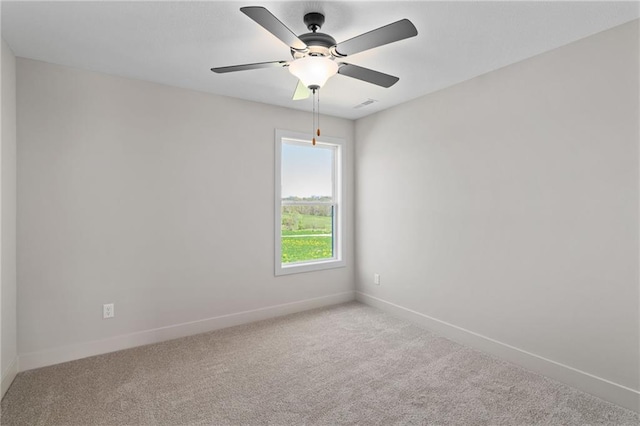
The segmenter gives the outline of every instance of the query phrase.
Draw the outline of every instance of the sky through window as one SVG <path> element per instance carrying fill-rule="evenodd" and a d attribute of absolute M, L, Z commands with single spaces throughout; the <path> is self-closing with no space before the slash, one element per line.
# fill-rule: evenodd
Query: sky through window
<path fill-rule="evenodd" d="M 320 145 L 312 146 L 284 143 L 282 147 L 282 199 L 295 196 L 302 198 L 306 198 L 314 196 L 325 197 L 332 197 L 332 177 L 334 149 L 330 147 L 324 147 Z"/>

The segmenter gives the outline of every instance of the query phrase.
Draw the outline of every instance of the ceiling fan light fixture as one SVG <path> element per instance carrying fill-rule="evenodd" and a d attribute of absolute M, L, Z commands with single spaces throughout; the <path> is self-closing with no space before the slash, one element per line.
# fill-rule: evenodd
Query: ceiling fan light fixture
<path fill-rule="evenodd" d="M 327 80 L 338 72 L 338 65 L 334 60 L 321 56 L 306 56 L 292 61 L 288 67 L 290 72 L 301 81 L 306 86 L 310 89 L 319 89 L 325 84 Z"/>

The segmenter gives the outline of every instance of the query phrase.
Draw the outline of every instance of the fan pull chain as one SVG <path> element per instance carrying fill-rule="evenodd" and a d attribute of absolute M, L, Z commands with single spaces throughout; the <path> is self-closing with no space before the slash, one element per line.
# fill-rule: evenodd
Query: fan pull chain
<path fill-rule="evenodd" d="M 318 90 L 317 103 L 317 136 L 320 137 L 320 90 Z"/>
<path fill-rule="evenodd" d="M 316 110 L 316 89 L 312 89 L 313 97 L 313 110 L 312 115 L 313 129 L 313 133 L 315 133 L 316 126 L 315 122 L 316 116 L 315 108 Z M 316 144 L 316 140 L 315 136 L 313 136 L 312 141 L 312 145 L 315 146 Z"/>

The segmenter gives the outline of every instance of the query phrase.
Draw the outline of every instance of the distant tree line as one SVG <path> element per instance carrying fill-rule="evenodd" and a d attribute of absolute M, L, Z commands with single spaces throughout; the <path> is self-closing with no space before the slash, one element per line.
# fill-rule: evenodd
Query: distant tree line
<path fill-rule="evenodd" d="M 330 217 L 332 214 L 332 205 L 326 205 L 306 204 L 308 205 L 287 205 L 282 207 L 282 223 L 283 229 L 291 230 L 308 229 L 324 229 L 327 224 L 310 220 L 305 220 L 304 216 Z M 312 197 L 292 197 L 284 198 L 283 201 L 327 202 L 331 201 L 331 197 L 323 197 L 316 196 Z"/>
<path fill-rule="evenodd" d="M 317 216 L 330 216 L 332 211 L 332 207 L 328 205 L 316 205 L 311 204 L 307 205 L 283 206 L 283 214 L 289 214 L 296 215 L 294 214 Z M 317 196 L 305 197 L 289 196 L 291 197 L 284 198 L 283 201 L 292 201 L 315 202 L 329 202 L 333 199 L 328 196 Z"/>
<path fill-rule="evenodd" d="M 328 202 L 332 200 L 333 199 L 329 196 L 316 196 L 306 197 L 291 196 L 281 199 L 284 201 L 302 201 L 321 202 Z"/>

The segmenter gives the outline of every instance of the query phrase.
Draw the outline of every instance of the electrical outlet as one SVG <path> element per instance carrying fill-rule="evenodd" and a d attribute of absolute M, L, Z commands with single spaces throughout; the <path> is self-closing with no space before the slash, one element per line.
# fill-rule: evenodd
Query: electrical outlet
<path fill-rule="evenodd" d="M 114 309 L 114 305 L 115 304 L 112 303 L 108 304 L 104 304 L 103 307 L 103 319 L 113 318 L 115 315 Z"/>
<path fill-rule="evenodd" d="M 374 284 L 379 286 L 380 284 L 380 274 L 376 273 L 374 273 Z"/>

